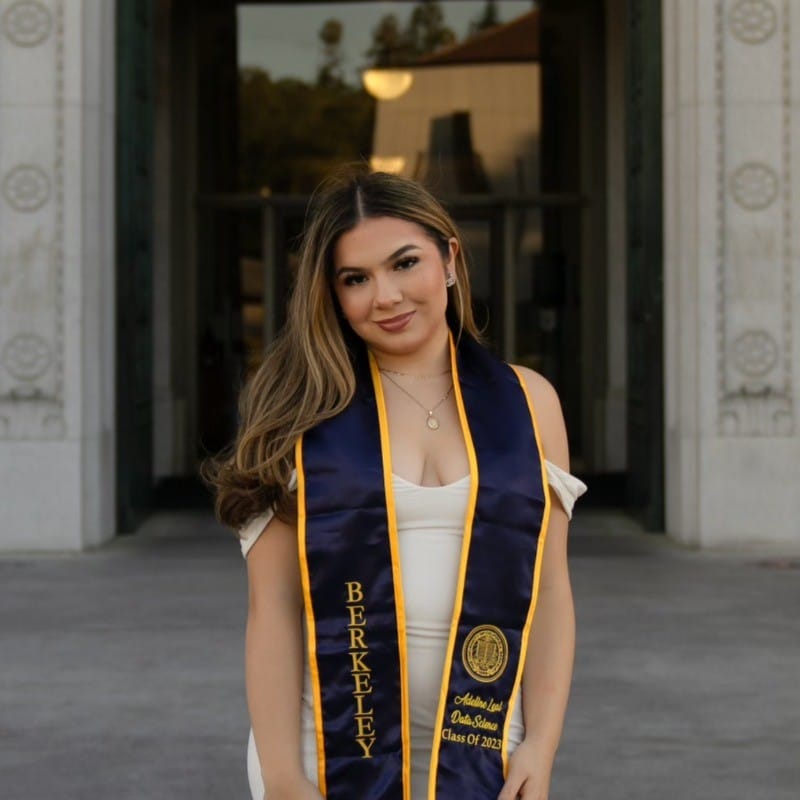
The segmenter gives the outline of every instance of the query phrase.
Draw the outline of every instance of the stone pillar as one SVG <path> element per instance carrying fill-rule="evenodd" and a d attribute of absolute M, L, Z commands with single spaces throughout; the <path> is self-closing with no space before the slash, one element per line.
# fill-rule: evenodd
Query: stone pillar
<path fill-rule="evenodd" d="M 0 0 L 0 509 L 0 550 L 80 550 L 114 535 L 114 144 L 115 54 L 114 3 L 101 0 Z"/>
<path fill-rule="evenodd" d="M 667 527 L 670 534 L 683 541 L 709 547 L 758 544 L 800 547 L 800 425 L 798 421 L 798 291 L 800 280 L 800 0 L 663 0 L 664 37 L 665 225 L 665 417 Z"/>

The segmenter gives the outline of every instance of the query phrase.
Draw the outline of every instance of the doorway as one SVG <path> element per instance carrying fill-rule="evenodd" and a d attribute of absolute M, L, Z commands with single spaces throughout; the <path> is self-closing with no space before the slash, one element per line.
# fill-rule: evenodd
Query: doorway
<path fill-rule="evenodd" d="M 603 269 L 592 256 L 602 232 L 602 203 L 592 196 L 588 162 L 603 164 L 596 154 L 582 155 L 581 118 L 603 114 L 602 92 L 579 93 L 581 80 L 597 72 L 586 59 L 576 66 L 576 53 L 602 58 L 602 49 L 585 46 L 593 24 L 573 25 L 592 6 L 549 12 L 526 0 L 497 3 L 467 2 L 394 3 L 390 14 L 383 3 L 235 3 L 210 5 L 198 20 L 204 50 L 226 60 L 222 67 L 206 56 L 198 103 L 215 112 L 215 122 L 200 129 L 201 179 L 198 233 L 199 441 L 212 450 L 228 438 L 236 421 L 222 411 L 231 405 L 219 388 L 251 370 L 278 327 L 305 201 L 316 183 L 339 163 L 361 161 L 423 181 L 443 200 L 460 225 L 470 259 L 477 314 L 491 347 L 506 358 L 533 367 L 550 379 L 563 397 L 576 463 L 591 464 L 591 442 L 587 440 L 582 347 L 597 340 L 583 329 L 586 273 Z M 210 166 L 211 153 L 227 155 Z"/>
<path fill-rule="evenodd" d="M 553 382 L 561 397 L 570 436 L 573 470 L 588 479 L 596 499 L 607 482 L 618 505 L 629 477 L 629 380 L 655 380 L 633 370 L 629 331 L 625 194 L 629 179 L 624 136 L 613 125 L 628 116 L 624 71 L 628 37 L 640 35 L 622 0 L 606 0 L 605 6 L 587 0 L 392 2 L 393 21 L 387 20 L 386 3 L 311 3 L 160 0 L 156 3 L 155 162 L 154 325 L 153 474 L 155 481 L 195 474 L 199 459 L 228 442 L 235 427 L 238 389 L 282 323 L 283 307 L 308 193 L 325 170 L 342 161 L 362 160 L 427 182 L 449 207 L 463 230 L 473 272 L 477 309 L 492 347 L 502 356 L 537 369 Z M 648 435 L 660 439 L 664 425 L 655 411 L 646 420 Z M 437 7 L 442 15 L 414 20 L 414 11 L 421 6 Z M 644 261 L 657 284 L 661 270 L 651 251 Z M 647 480 L 656 502 L 663 477 Z M 408 86 L 384 84 L 399 73 Z M 649 207 L 648 225 L 661 225 Z M 654 45 L 651 30 L 641 57 Z M 641 493 L 628 501 L 643 508 Z"/>

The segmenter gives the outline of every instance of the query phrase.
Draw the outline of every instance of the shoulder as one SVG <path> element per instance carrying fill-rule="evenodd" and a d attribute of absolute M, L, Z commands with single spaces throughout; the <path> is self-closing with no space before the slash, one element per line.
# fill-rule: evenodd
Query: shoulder
<path fill-rule="evenodd" d="M 520 376 L 524 383 L 536 412 L 537 416 L 556 410 L 561 413 L 560 402 L 556 391 L 552 384 L 542 375 L 530 368 L 519 365 L 511 365 Z"/>
<path fill-rule="evenodd" d="M 569 452 L 567 436 L 560 400 L 554 387 L 545 377 L 530 368 L 519 365 L 511 365 L 519 375 L 528 393 L 535 416 L 543 451 L 547 460 L 565 470 L 569 471 Z"/>

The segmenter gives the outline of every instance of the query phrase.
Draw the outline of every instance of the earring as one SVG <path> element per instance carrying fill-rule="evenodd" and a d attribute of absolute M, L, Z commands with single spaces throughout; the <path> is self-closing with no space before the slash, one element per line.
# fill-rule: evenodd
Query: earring
<path fill-rule="evenodd" d="M 456 278 L 454 274 L 455 273 L 448 273 L 447 275 L 445 284 L 448 288 L 453 286 L 456 282 Z"/>

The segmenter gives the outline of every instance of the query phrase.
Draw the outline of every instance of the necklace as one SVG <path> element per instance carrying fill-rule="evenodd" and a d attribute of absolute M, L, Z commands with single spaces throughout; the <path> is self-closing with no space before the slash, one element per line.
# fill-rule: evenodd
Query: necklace
<path fill-rule="evenodd" d="M 424 379 L 439 377 L 448 374 L 452 371 L 448 369 L 442 372 L 429 374 L 416 374 L 403 372 L 382 368 L 379 370 L 385 374 Z"/>
<path fill-rule="evenodd" d="M 426 424 L 430 430 L 435 430 L 439 429 L 440 425 L 438 418 L 434 415 L 434 411 L 448 398 L 455 385 L 451 382 L 449 389 L 433 407 L 429 409 L 425 407 L 422 403 L 395 380 L 391 376 L 388 370 L 382 370 L 380 371 L 386 375 L 387 379 L 391 382 L 425 411 L 427 415 Z M 398 375 L 403 373 L 394 373 Z"/>

